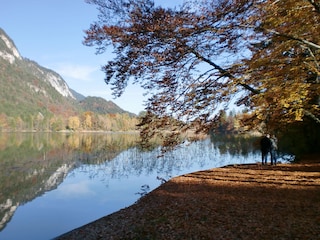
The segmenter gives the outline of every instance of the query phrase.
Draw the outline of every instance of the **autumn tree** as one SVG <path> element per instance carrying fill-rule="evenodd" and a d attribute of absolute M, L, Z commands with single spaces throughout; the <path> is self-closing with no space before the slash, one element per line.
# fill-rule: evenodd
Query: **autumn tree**
<path fill-rule="evenodd" d="M 87 111 L 83 113 L 83 119 L 82 124 L 84 129 L 86 130 L 90 130 L 92 128 L 92 124 L 93 112 Z"/>
<path fill-rule="evenodd" d="M 7 130 L 8 128 L 8 118 L 6 114 L 2 113 L 0 115 L 0 132 L 3 130 Z"/>
<path fill-rule="evenodd" d="M 81 126 L 79 117 L 77 116 L 71 116 L 73 117 L 69 117 L 68 120 L 68 128 L 72 130 L 78 130 L 80 127 Z"/>
<path fill-rule="evenodd" d="M 97 46 L 97 53 L 103 53 L 109 46 L 113 47 L 114 59 L 107 62 L 103 69 L 106 75 L 105 82 L 111 85 L 115 96 L 121 96 L 129 81 L 139 84 L 145 89 L 149 97 L 146 112 L 140 124 L 143 139 L 147 140 L 157 134 L 165 138 L 163 130 L 171 130 L 170 138 L 164 140 L 167 145 L 174 144 L 178 141 L 177 134 L 190 128 L 198 132 L 207 132 L 219 117 L 219 110 L 224 109 L 233 101 L 248 108 L 254 121 L 249 121 L 252 127 L 264 124 L 271 126 L 275 120 L 285 123 L 303 120 L 306 115 L 315 121 L 319 121 L 319 97 L 318 57 L 319 7 L 316 1 L 296 0 L 281 1 L 271 0 L 260 1 L 246 0 L 220 0 L 188 1 L 178 8 L 162 8 L 150 0 L 87 0 L 88 3 L 97 5 L 100 12 L 98 19 L 87 31 L 84 43 L 89 46 Z"/>
<path fill-rule="evenodd" d="M 250 49 L 253 54 L 249 60 L 244 61 L 244 72 L 248 77 L 247 83 L 259 90 L 260 94 L 253 95 L 247 102 L 253 110 L 250 120 L 256 123 L 264 122 L 269 129 L 279 129 L 291 123 L 311 120 L 320 125 L 320 70 L 319 66 L 320 62 L 320 5 L 319 1 L 293 0 L 287 0 L 285 1 L 265 1 L 259 7 L 260 15 L 251 17 L 250 21 L 254 22 L 257 26 L 255 29 L 257 35 L 261 36 L 256 43 L 252 44 Z"/>
<path fill-rule="evenodd" d="M 281 142 L 297 156 L 307 153 L 319 151 L 320 142 L 319 138 L 320 132 L 320 75 L 319 61 L 320 57 L 320 38 L 319 34 L 320 28 L 320 2 L 311 0 L 288 0 L 284 1 L 266 1 L 260 7 L 260 18 L 251 18 L 255 22 L 259 22 L 256 33 L 262 35 L 262 39 L 251 47 L 252 59 L 244 62 L 245 70 L 250 77 L 248 82 L 259 89 L 261 93 L 250 98 L 251 115 L 248 119 L 250 123 L 262 123 L 266 130 L 276 132 L 282 136 Z"/>

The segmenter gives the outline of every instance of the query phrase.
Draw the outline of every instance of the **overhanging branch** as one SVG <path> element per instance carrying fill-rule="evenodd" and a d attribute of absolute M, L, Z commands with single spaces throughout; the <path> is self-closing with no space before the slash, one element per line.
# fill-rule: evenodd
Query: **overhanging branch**
<path fill-rule="evenodd" d="M 303 111 L 305 112 L 305 115 L 309 117 L 317 123 L 320 124 L 320 119 L 314 115 L 314 114 L 307 110 Z"/>
<path fill-rule="evenodd" d="M 266 29 L 264 27 L 264 30 L 268 32 L 276 35 L 282 37 L 292 40 L 294 40 L 305 44 L 313 48 L 320 50 L 320 45 L 314 43 L 304 39 L 298 37 L 285 34 L 279 32 L 274 30 Z"/>
<path fill-rule="evenodd" d="M 222 74 L 222 77 L 227 77 L 231 79 L 237 79 L 231 73 L 215 63 L 210 60 L 211 59 L 206 58 L 203 56 L 198 52 L 194 49 L 189 48 L 189 51 L 194 54 L 197 58 L 207 63 L 212 66 Z M 243 83 L 238 83 L 238 85 L 242 86 L 242 87 L 251 92 L 254 94 L 259 94 L 260 92 L 259 90 L 255 89 L 247 84 Z"/>

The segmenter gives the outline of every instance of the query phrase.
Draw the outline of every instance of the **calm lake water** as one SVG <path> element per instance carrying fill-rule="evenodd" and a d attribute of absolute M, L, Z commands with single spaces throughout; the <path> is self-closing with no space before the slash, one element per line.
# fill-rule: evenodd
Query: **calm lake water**
<path fill-rule="evenodd" d="M 17 133 L 15 134 L 0 134 L 0 240 L 39 239 L 50 239 L 135 203 L 142 195 L 158 187 L 161 183 L 161 179 L 167 180 L 173 177 L 187 173 L 232 164 L 254 163 L 261 160 L 256 138 L 233 137 L 209 138 L 198 142 L 188 143 L 161 157 L 159 147 L 149 151 L 142 151 L 136 146 L 137 134 L 73 134 L 51 133 Z"/>

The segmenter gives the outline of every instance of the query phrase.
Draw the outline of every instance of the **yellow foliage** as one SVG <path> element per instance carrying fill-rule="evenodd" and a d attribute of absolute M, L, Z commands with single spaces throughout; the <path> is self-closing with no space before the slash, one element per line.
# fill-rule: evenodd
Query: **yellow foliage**
<path fill-rule="evenodd" d="M 298 121 L 303 121 L 304 112 L 303 109 L 297 109 L 295 113 L 295 120 Z"/>
<path fill-rule="evenodd" d="M 75 116 L 71 117 L 69 117 L 68 121 L 68 125 L 70 129 L 77 130 L 78 130 L 80 126 L 80 122 L 79 117 Z"/>

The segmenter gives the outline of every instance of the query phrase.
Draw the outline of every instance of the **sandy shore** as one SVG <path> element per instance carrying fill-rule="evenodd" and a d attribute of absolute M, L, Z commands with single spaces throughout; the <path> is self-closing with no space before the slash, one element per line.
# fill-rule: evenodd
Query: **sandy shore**
<path fill-rule="evenodd" d="M 180 176 L 172 179 L 148 194 L 133 205 L 62 235 L 55 239 L 170 239 L 278 239 L 320 239 L 320 159 L 308 163 L 292 164 L 280 164 L 276 166 L 263 166 L 259 164 L 237 165 L 197 172 Z"/>

